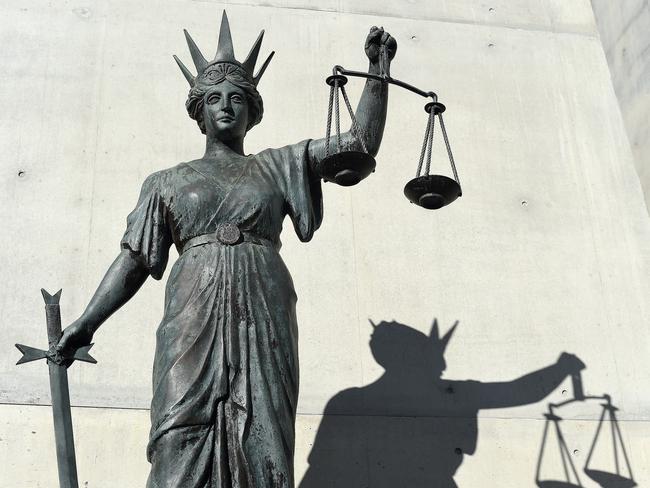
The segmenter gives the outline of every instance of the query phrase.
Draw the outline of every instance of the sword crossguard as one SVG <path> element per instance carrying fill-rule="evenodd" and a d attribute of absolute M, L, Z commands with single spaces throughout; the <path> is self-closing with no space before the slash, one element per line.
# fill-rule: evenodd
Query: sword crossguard
<path fill-rule="evenodd" d="M 52 363 L 61 366 L 69 367 L 75 360 L 96 364 L 98 362 L 88 353 L 94 344 L 91 344 L 77 348 L 74 352 L 66 352 L 62 353 L 56 347 L 61 335 L 60 298 L 62 289 L 52 295 L 44 289 L 40 289 L 45 303 L 49 349 L 47 351 L 21 344 L 15 345 L 23 355 L 18 361 L 17 365 L 42 359 L 46 359 L 48 363 Z"/>
<path fill-rule="evenodd" d="M 75 350 L 73 354 L 63 354 L 54 347 L 51 348 L 47 351 L 43 350 L 21 344 L 15 344 L 16 347 L 23 355 L 16 364 L 18 365 L 42 359 L 47 359 L 47 361 L 59 365 L 66 365 L 67 368 L 74 360 L 95 364 L 98 362 L 89 354 L 89 350 L 93 347 L 93 343 L 86 346 L 83 346 Z"/>

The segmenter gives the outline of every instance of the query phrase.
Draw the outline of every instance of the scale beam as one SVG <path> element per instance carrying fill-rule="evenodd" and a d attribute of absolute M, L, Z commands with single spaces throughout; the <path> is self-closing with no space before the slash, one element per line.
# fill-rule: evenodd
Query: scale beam
<path fill-rule="evenodd" d="M 571 399 L 558 403 L 551 403 L 547 406 L 549 406 L 549 410 L 551 413 L 553 409 L 557 409 L 573 403 L 580 402 L 584 402 L 590 400 L 602 400 L 606 401 L 608 405 L 612 408 L 617 408 L 611 405 L 611 397 L 605 393 L 604 395 L 596 396 L 592 395 L 586 396 L 581 397 L 583 398 L 575 398 Z"/>
<path fill-rule="evenodd" d="M 387 74 L 379 75 L 358 71 L 348 70 L 337 64 L 333 69 L 334 74 L 340 74 L 346 76 L 360 77 L 368 79 L 372 79 L 386 83 L 397 85 L 421 96 L 426 98 L 431 97 L 435 103 L 438 99 L 438 98 L 436 93 L 431 91 L 427 92 L 420 89 L 403 81 L 393 78 Z"/>

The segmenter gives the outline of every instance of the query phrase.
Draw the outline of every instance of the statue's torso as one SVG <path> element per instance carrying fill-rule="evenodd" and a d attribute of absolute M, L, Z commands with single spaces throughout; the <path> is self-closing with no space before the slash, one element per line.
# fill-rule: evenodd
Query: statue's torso
<path fill-rule="evenodd" d="M 191 238 L 199 235 L 215 232 L 220 224 L 235 223 L 242 231 L 273 242 L 279 242 L 279 236 L 285 214 L 283 195 L 270 171 L 261 164 L 257 156 L 253 156 L 246 158 L 238 158 L 233 161 L 215 161 L 198 160 L 180 164 L 163 172 L 162 194 L 168 214 L 168 224 L 174 241 L 178 247 Z"/>

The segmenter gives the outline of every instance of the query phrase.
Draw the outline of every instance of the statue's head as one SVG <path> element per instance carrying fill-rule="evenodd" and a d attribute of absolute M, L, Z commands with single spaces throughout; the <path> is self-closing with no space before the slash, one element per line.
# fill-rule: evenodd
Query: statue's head
<path fill-rule="evenodd" d="M 213 61 L 208 63 L 186 30 L 185 33 L 190 52 L 198 74 L 193 75 L 178 58 L 173 56 L 191 87 L 186 104 L 187 111 L 191 118 L 195 120 L 203 133 L 224 141 L 238 137 L 243 137 L 248 130 L 261 121 L 263 114 L 263 101 L 256 87 L 274 53 L 270 54 L 256 75 L 253 74 L 264 32 L 261 32 L 244 62 L 240 62 L 235 59 L 228 19 L 225 10 L 223 13 L 217 52 Z"/>
<path fill-rule="evenodd" d="M 189 116 L 196 121 L 202 133 L 214 136 L 223 141 L 238 137 L 243 137 L 248 130 L 261 121 L 263 114 L 263 101 L 255 86 L 248 78 L 245 71 L 236 65 L 228 63 L 216 63 L 209 66 L 190 91 L 186 102 L 186 106 Z"/>
<path fill-rule="evenodd" d="M 394 321 L 390 322 L 383 321 L 378 324 L 371 323 L 374 329 L 370 342 L 370 346 L 373 356 L 378 363 L 389 372 L 412 370 L 429 373 L 437 377 L 441 375 L 447 367 L 444 357 L 445 350 L 458 323 L 457 322 L 440 338 L 438 323 L 434 320 L 430 334 L 427 335 L 411 327 Z"/>

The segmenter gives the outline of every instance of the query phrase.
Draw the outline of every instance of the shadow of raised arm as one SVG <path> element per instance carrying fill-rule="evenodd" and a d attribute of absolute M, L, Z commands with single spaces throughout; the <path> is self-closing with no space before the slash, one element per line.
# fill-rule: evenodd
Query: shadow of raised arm
<path fill-rule="evenodd" d="M 564 381 L 566 377 L 577 373 L 586 367 L 579 358 L 572 354 L 562 353 L 556 363 L 525 375 L 512 381 L 488 383 L 473 382 L 464 389 L 464 393 L 467 397 L 460 400 L 476 406 L 478 410 L 493 408 L 505 408 L 525 405 L 535 403 L 545 398 Z"/>

